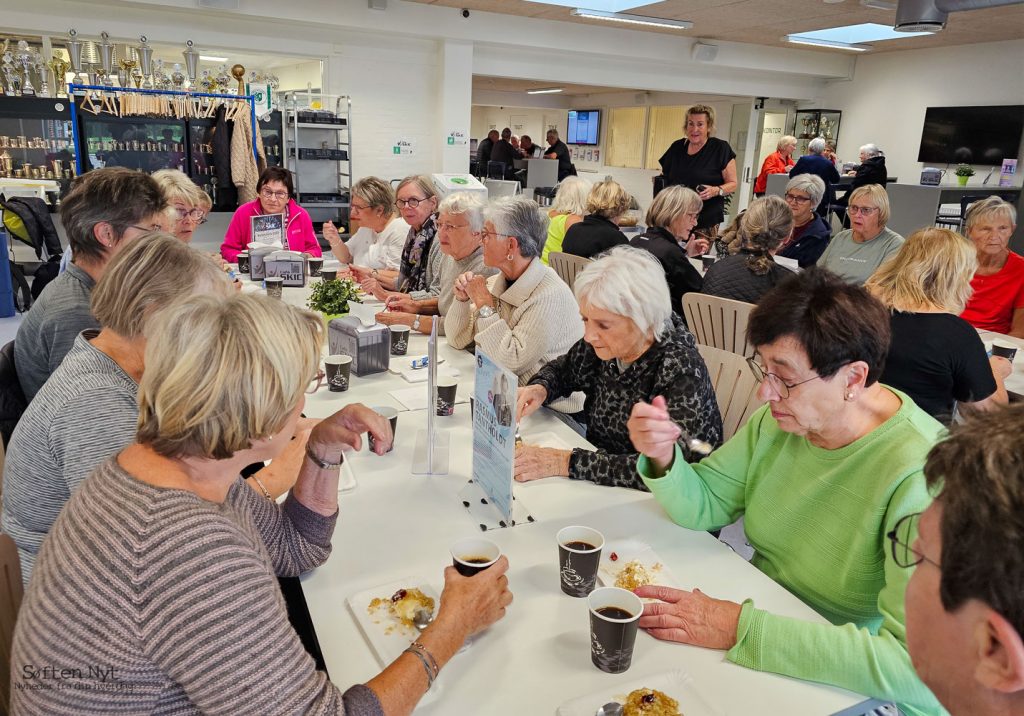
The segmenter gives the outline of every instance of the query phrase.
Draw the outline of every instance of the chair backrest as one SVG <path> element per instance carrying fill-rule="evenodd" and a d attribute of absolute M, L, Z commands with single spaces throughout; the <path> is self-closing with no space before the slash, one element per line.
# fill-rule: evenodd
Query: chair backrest
<path fill-rule="evenodd" d="M 9 713 L 11 677 L 10 679 L 12 645 L 15 625 L 23 594 L 23 588 L 19 557 L 16 545 L 9 535 L 0 534 L 0 659 L 2 659 L 2 671 L 0 671 L 0 712 Z"/>
<path fill-rule="evenodd" d="M 737 354 L 706 345 L 698 345 L 698 349 L 706 364 L 715 392 L 723 422 L 723 439 L 728 440 L 764 402 L 757 398 L 758 383 L 748 366 L 744 357 Z"/>
<path fill-rule="evenodd" d="M 752 356 L 755 348 L 747 343 L 746 330 L 749 316 L 755 305 L 743 302 L 700 293 L 691 292 L 684 295 L 682 300 L 684 313 L 688 326 L 699 344 L 708 345 L 745 356 Z"/>
<path fill-rule="evenodd" d="M 548 256 L 549 265 L 570 288 L 573 289 L 576 277 L 588 265 L 593 262 L 591 259 L 561 252 L 550 252 Z"/>
<path fill-rule="evenodd" d="M 10 341 L 0 349 L 0 433 L 4 446 L 7 445 L 16 425 L 27 406 L 27 401 L 23 392 L 15 369 L 14 346 L 14 341 Z"/>
<path fill-rule="evenodd" d="M 504 179 L 507 168 L 507 164 L 505 162 L 493 161 L 488 161 L 486 167 L 486 177 L 492 179 Z"/>

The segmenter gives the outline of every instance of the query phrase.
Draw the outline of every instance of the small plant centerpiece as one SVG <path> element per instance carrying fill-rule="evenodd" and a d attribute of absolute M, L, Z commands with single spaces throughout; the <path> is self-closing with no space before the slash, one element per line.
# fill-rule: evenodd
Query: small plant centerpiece
<path fill-rule="evenodd" d="M 331 319 L 349 314 L 349 301 L 359 302 L 358 295 L 358 285 L 351 279 L 337 279 L 333 280 L 321 280 L 311 284 L 311 294 L 306 304 L 309 308 L 322 314 L 324 319 L 325 330 Z"/>
<path fill-rule="evenodd" d="M 954 174 L 958 177 L 958 184 L 962 186 L 967 184 L 969 178 L 975 175 L 975 171 L 971 165 L 967 164 L 958 164 Z"/>

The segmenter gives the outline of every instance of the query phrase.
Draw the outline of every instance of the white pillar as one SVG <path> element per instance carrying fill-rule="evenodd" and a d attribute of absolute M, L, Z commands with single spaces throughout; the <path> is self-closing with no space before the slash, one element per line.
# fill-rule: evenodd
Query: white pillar
<path fill-rule="evenodd" d="M 439 44 L 439 69 L 438 124 L 435 137 L 440 151 L 434 154 L 440 158 L 437 171 L 445 173 L 464 173 L 468 171 L 472 91 L 473 43 L 451 40 L 442 40 Z"/>

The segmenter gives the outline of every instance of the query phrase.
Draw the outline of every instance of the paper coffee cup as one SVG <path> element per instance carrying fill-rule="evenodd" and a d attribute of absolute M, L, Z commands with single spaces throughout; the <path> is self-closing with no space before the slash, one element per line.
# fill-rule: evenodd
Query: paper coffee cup
<path fill-rule="evenodd" d="M 283 278 L 279 277 L 266 277 L 264 280 L 264 284 L 267 295 L 274 298 L 281 299 L 283 295 Z"/>
<path fill-rule="evenodd" d="M 586 597 L 594 588 L 596 581 L 601 552 L 604 545 L 603 535 L 597 530 L 583 526 L 571 526 L 561 529 L 556 536 L 559 554 L 560 583 L 562 591 L 570 596 L 579 598 Z"/>
<path fill-rule="evenodd" d="M 325 360 L 325 371 L 329 389 L 332 392 L 345 392 L 349 387 L 352 359 L 349 355 L 336 354 L 328 356 Z"/>
<path fill-rule="evenodd" d="M 1008 342 L 999 340 L 994 340 L 992 344 L 991 355 L 1004 358 L 1012 362 L 1017 352 L 1017 346 Z"/>
<path fill-rule="evenodd" d="M 448 376 L 441 376 L 437 378 L 436 388 L 437 390 L 436 411 L 436 415 L 441 416 L 453 416 L 456 397 L 457 387 L 457 382 L 455 378 Z"/>
<path fill-rule="evenodd" d="M 405 325 L 390 325 L 390 351 L 392 355 L 406 355 L 408 349 L 408 345 L 410 332 L 410 327 Z"/>
<path fill-rule="evenodd" d="M 371 407 L 371 409 L 379 415 L 389 420 L 392 432 L 393 438 L 392 448 L 388 452 L 392 451 L 394 447 L 394 441 L 396 438 L 398 411 L 394 408 L 383 406 Z M 368 432 L 367 437 L 368 447 L 370 452 L 375 452 L 375 439 L 372 434 Z"/>
<path fill-rule="evenodd" d="M 458 541 L 450 549 L 453 561 L 453 565 L 461 575 L 470 577 L 486 569 L 492 565 L 500 558 L 501 554 L 500 548 L 492 541 L 480 538 L 472 538 Z"/>
<path fill-rule="evenodd" d="M 622 673 L 630 668 L 638 627 L 638 623 L 643 611 L 643 604 L 639 597 L 627 590 L 614 587 L 604 587 L 593 590 L 588 598 L 588 605 L 590 613 L 591 643 L 591 660 L 600 670 L 610 673 Z"/>

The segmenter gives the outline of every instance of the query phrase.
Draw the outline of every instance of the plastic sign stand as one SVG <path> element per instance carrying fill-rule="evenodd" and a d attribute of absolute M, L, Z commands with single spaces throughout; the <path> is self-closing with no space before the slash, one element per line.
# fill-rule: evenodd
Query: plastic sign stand
<path fill-rule="evenodd" d="M 427 429 L 417 431 L 413 457 L 412 473 L 419 475 L 447 475 L 449 471 L 449 459 L 450 435 L 446 432 L 438 432 L 436 427 L 437 377 L 437 324 L 434 320 L 428 341 L 427 420 Z"/>
<path fill-rule="evenodd" d="M 515 451 L 515 410 L 518 381 L 515 375 L 492 360 L 477 346 L 473 416 L 473 458 L 472 477 L 459 493 L 459 498 L 482 531 L 510 527 L 535 521 L 528 511 L 513 495 L 513 478 Z"/>

